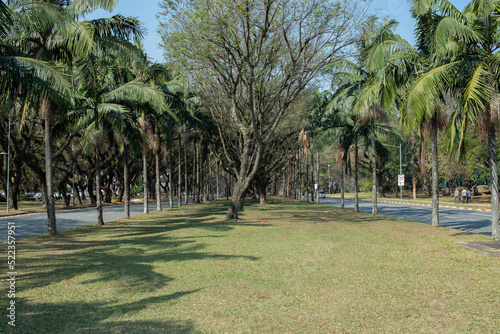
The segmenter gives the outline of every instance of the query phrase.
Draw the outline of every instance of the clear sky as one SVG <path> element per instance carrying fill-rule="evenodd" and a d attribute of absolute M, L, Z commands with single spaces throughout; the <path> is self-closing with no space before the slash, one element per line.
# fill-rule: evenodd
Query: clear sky
<path fill-rule="evenodd" d="M 159 40 L 159 36 L 156 31 L 158 27 L 158 20 L 155 15 L 160 9 L 158 5 L 159 0 L 144 0 L 140 1 L 134 0 L 120 0 L 114 11 L 111 13 L 101 10 L 96 11 L 85 18 L 92 19 L 107 17 L 117 14 L 136 17 L 143 23 L 148 32 L 143 42 L 146 51 L 149 57 L 154 61 L 160 62 L 163 60 L 162 51 L 158 46 Z M 371 6 L 374 10 L 378 10 L 378 16 L 394 18 L 399 22 L 399 26 L 396 32 L 413 44 L 414 40 L 413 35 L 413 31 L 415 22 L 408 11 L 410 7 L 407 0 L 373 0 Z M 464 0 L 450 0 L 460 11 L 469 1 Z"/>

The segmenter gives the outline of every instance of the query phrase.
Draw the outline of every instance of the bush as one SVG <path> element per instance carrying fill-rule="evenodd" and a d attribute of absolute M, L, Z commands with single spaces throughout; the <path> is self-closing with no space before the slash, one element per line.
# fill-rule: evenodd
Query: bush
<path fill-rule="evenodd" d="M 362 181 L 360 185 L 360 190 L 363 192 L 370 192 L 372 189 L 372 180 L 368 179 L 363 181 Z"/>

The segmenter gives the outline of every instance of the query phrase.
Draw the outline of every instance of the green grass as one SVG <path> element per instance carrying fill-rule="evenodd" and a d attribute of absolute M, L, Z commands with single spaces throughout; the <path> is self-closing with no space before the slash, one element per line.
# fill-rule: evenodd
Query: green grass
<path fill-rule="evenodd" d="M 500 326 L 500 284 L 500 260 L 456 246 L 456 242 L 491 239 L 487 237 L 444 228 L 434 229 L 427 225 L 344 210 L 328 206 L 273 199 L 264 207 L 250 201 L 240 220 L 222 221 L 228 202 L 221 200 L 109 223 L 103 227 L 91 226 L 64 232 L 54 239 L 44 236 L 19 241 L 16 245 L 17 256 L 16 333 L 497 333 Z M 5 314 L 8 301 L 3 288 L 0 305 L 3 311 L 0 323 L 0 332 L 8 332 Z M 2 244 L 1 249 L 6 261 L 6 247 Z M 5 269 L 0 279 L 6 284 Z"/>

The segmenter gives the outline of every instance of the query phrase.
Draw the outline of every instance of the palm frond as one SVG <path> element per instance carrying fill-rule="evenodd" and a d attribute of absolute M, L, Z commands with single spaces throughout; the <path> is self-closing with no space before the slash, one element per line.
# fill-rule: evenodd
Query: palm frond
<path fill-rule="evenodd" d="M 93 27 L 89 21 L 80 21 L 69 23 L 65 25 L 52 34 L 47 42 L 47 47 L 50 49 L 64 49 L 74 56 L 87 57 L 95 48 L 96 44 L 94 40 L 94 34 Z"/>
<path fill-rule="evenodd" d="M 13 22 L 12 18 L 12 14 L 8 6 L 3 3 L 3 1 L 0 1 L 0 36 L 6 36 L 8 31 L 11 29 L 11 26 Z"/>
<path fill-rule="evenodd" d="M 114 37 L 129 41 L 133 38 L 137 38 L 142 39 L 146 31 L 139 20 L 136 18 L 131 17 L 127 17 L 120 15 L 116 15 L 110 18 L 103 18 L 95 20 L 90 21 L 94 26 L 95 30 L 95 34 L 99 37 Z"/>
<path fill-rule="evenodd" d="M 5 69 L 5 75 L 12 77 L 12 83 L 22 84 L 25 88 L 41 94 L 44 94 L 55 99 L 65 98 L 69 99 L 72 95 L 72 87 L 69 81 L 69 77 L 63 72 L 63 68 L 59 65 L 31 58 L 21 57 L 0 57 L 0 68 Z"/>
<path fill-rule="evenodd" d="M 156 87 L 147 85 L 140 81 L 136 80 L 120 86 L 112 91 L 103 95 L 103 101 L 107 102 L 112 101 L 133 101 L 139 104 L 146 104 L 151 105 L 152 108 L 159 111 L 169 109 L 165 102 L 165 96 L 163 92 Z"/>
<path fill-rule="evenodd" d="M 79 17 L 86 14 L 90 13 L 98 9 L 102 9 L 111 12 L 115 7 L 119 0 L 73 0 L 67 8 L 67 11 L 74 17 Z"/>
<path fill-rule="evenodd" d="M 21 34 L 30 34 L 34 31 L 39 32 L 49 32 L 56 26 L 61 26 L 71 21 L 62 11 L 60 6 L 47 1 L 19 0 L 17 1 L 12 1 L 8 2 L 9 6 L 11 10 L 14 23 L 19 29 Z"/>
<path fill-rule="evenodd" d="M 458 61 L 435 67 L 424 73 L 414 82 L 410 89 L 406 98 L 406 108 L 415 118 L 420 123 L 426 116 L 431 116 L 435 111 L 438 105 L 439 97 L 446 88 L 452 83 L 451 81 L 454 76 L 456 68 L 459 63 Z"/>
<path fill-rule="evenodd" d="M 481 63 L 474 70 L 469 80 L 467 85 L 463 91 L 461 98 L 462 104 L 464 106 L 464 110 L 476 121 L 477 114 L 485 109 L 487 103 L 489 103 L 493 94 L 493 88 L 490 83 L 492 82 L 492 77 L 484 67 L 485 63 Z"/>

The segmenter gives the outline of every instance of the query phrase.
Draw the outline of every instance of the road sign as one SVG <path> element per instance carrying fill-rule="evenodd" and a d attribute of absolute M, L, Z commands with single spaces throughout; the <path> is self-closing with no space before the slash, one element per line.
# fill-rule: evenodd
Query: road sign
<path fill-rule="evenodd" d="M 404 187 L 404 174 L 399 174 L 398 177 L 398 186 L 402 187 L 403 185 Z"/>

